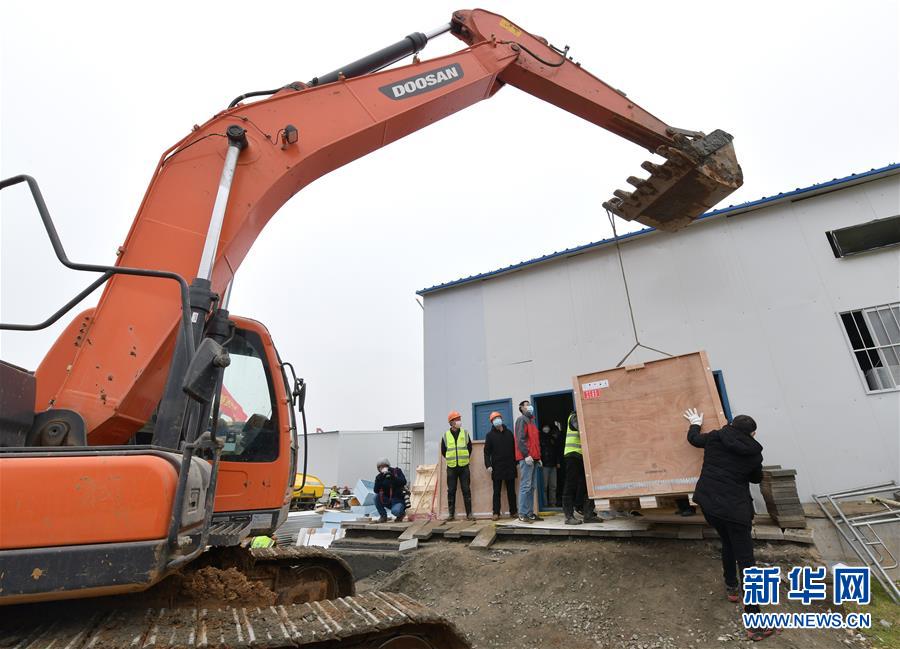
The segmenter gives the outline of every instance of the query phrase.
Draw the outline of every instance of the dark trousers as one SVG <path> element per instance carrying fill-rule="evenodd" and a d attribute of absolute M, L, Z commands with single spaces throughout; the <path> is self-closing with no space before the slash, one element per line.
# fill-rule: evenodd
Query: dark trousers
<path fill-rule="evenodd" d="M 573 517 L 576 506 L 580 506 L 585 517 L 595 516 L 595 507 L 592 499 L 588 498 L 587 486 L 584 472 L 583 455 L 576 453 L 571 453 L 565 456 L 565 485 L 563 493 L 562 506 L 565 516 L 569 518 Z"/>
<path fill-rule="evenodd" d="M 493 513 L 499 516 L 501 512 L 501 489 L 505 483 L 506 488 L 510 515 L 514 517 L 517 513 L 515 478 L 509 480 L 497 479 L 493 479 Z"/>
<path fill-rule="evenodd" d="M 457 484 L 459 484 L 462 492 L 465 509 L 467 515 L 471 515 L 472 509 L 470 486 L 470 473 L 468 465 L 464 467 L 447 467 L 447 474 L 448 502 L 448 511 L 451 516 L 455 515 Z"/>
<path fill-rule="evenodd" d="M 743 575 L 743 569 L 755 566 L 754 551 L 750 524 L 743 524 L 725 520 L 708 514 L 704 512 L 705 519 L 716 531 L 721 539 L 723 574 L 727 586 L 737 587 L 739 583 L 739 575 Z M 745 612 L 759 612 L 760 608 L 756 605 L 744 605 Z"/>

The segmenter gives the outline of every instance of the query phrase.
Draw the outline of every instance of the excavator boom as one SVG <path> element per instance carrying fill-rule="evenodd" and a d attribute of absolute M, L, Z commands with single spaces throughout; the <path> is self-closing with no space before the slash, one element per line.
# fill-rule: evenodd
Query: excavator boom
<path fill-rule="evenodd" d="M 717 130 L 708 136 L 673 129 L 594 76 L 551 45 L 497 14 L 475 10 L 454 12 L 449 29 L 469 46 L 454 54 L 370 74 L 352 66 L 308 83 L 294 83 L 277 90 L 271 98 L 222 110 L 163 154 L 120 253 L 116 265 L 157 268 L 189 278 L 197 276 L 216 198 L 229 129 L 245 131 L 246 147 L 239 151 L 215 256 L 210 260 L 212 292 L 222 294 L 267 221 L 294 194 L 320 176 L 493 95 L 508 83 L 668 158 L 663 164 L 644 163 L 650 178 L 629 180 L 637 186 L 632 193 L 618 191 L 604 206 L 622 217 L 664 229 L 683 227 L 742 183 L 729 135 Z M 75 410 L 85 419 L 87 439 L 93 444 L 122 444 L 148 419 L 162 392 L 173 351 L 180 309 L 176 288 L 127 276 L 113 276 L 95 309 L 81 314 L 60 337 L 37 370 L 36 409 Z M 420 49 L 427 35 L 409 36 Z M 396 56 L 391 50 L 380 61 Z"/>

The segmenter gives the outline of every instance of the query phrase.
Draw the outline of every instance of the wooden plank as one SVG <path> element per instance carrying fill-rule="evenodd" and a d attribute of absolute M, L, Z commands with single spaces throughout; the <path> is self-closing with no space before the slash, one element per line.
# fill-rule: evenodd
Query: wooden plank
<path fill-rule="evenodd" d="M 784 536 L 782 530 L 776 526 L 754 525 L 752 529 L 752 537 L 759 540 L 783 540 Z"/>
<path fill-rule="evenodd" d="M 406 529 L 397 539 L 401 541 L 405 541 L 414 538 L 419 538 L 414 535 L 427 525 L 431 521 L 418 521 L 406 528 Z"/>
<path fill-rule="evenodd" d="M 691 406 L 704 413 L 703 433 L 727 424 L 705 351 L 643 363 L 643 368 L 616 368 L 573 377 L 576 407 L 581 428 L 588 492 L 594 498 L 640 497 L 692 492 L 699 475 L 703 451 L 690 446 L 686 440 L 687 424 L 681 414 Z"/>
<path fill-rule="evenodd" d="M 495 525 L 486 525 L 481 527 L 474 539 L 469 545 L 470 548 L 486 548 L 491 546 L 495 542 L 497 534 Z"/>
<path fill-rule="evenodd" d="M 460 531 L 460 536 L 464 538 L 474 538 L 484 527 L 494 527 L 494 523 L 491 521 L 486 521 L 482 520 L 477 522 L 470 527 L 464 528 Z"/>
<path fill-rule="evenodd" d="M 460 538 L 462 529 L 473 527 L 474 522 L 470 521 L 463 521 L 459 522 L 456 522 L 449 525 L 444 533 L 444 538 Z"/>
<path fill-rule="evenodd" d="M 473 441 L 473 447 L 469 463 L 473 514 L 480 519 L 489 519 L 492 515 L 493 481 L 484 464 L 484 441 Z M 434 514 L 443 519 L 450 513 L 447 506 L 446 465 L 445 459 L 441 458 L 437 468 L 435 503 Z M 465 509 L 461 489 L 457 485 L 456 504 L 456 517 L 465 517 Z M 504 512 L 508 504 L 507 495 L 503 486 L 501 505 Z M 535 492 L 534 511 L 538 511 L 537 500 L 537 489 Z M 517 478 L 515 485 L 516 494 L 518 494 L 519 483 Z"/>
<path fill-rule="evenodd" d="M 682 539 L 703 539 L 703 528 L 696 525 L 681 525 L 678 528 L 677 538 Z"/>
<path fill-rule="evenodd" d="M 413 533 L 413 538 L 416 538 L 420 540 L 426 540 L 431 538 L 434 529 L 443 525 L 443 522 L 438 520 L 425 521 L 425 524 Z"/>
<path fill-rule="evenodd" d="M 815 542 L 812 529 L 785 529 L 783 532 L 783 540 L 800 543 L 810 544 L 814 544 Z"/>

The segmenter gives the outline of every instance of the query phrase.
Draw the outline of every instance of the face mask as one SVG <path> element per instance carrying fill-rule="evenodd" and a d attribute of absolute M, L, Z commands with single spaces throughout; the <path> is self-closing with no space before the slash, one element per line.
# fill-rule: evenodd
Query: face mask
<path fill-rule="evenodd" d="M 525 410 L 526 414 L 530 415 L 533 414 L 533 406 L 529 405 L 525 407 Z"/>
<path fill-rule="evenodd" d="M 572 429 L 577 431 L 579 430 L 577 417 L 573 417 L 571 421 L 571 425 Z"/>
<path fill-rule="evenodd" d="M 544 428 L 543 431 L 544 434 L 548 434 L 550 433 L 550 429 L 548 428 Z"/>
<path fill-rule="evenodd" d="M 498 428 L 502 426 L 503 422 L 502 418 L 499 418 L 499 417 L 492 420 L 492 424 L 496 427 Z"/>
<path fill-rule="evenodd" d="M 451 428 L 458 429 L 461 427 L 461 420 L 454 420 L 451 424 Z"/>
<path fill-rule="evenodd" d="M 381 473 L 386 474 L 389 472 L 389 467 L 382 467 L 380 470 Z"/>

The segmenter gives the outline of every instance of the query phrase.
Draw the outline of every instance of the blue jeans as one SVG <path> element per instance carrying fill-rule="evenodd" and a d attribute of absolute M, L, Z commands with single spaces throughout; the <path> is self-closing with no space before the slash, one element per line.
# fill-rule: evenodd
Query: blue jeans
<path fill-rule="evenodd" d="M 395 501 L 390 506 L 390 510 L 393 516 L 398 517 L 405 513 L 405 505 L 404 501 Z M 380 516 L 385 518 L 387 515 L 387 509 L 382 503 L 380 499 L 376 498 L 375 506 Z"/>
<path fill-rule="evenodd" d="M 518 465 L 520 482 L 518 504 L 520 516 L 527 517 L 534 514 L 534 482 L 535 464 L 529 466 L 524 459 L 519 461 Z"/>

